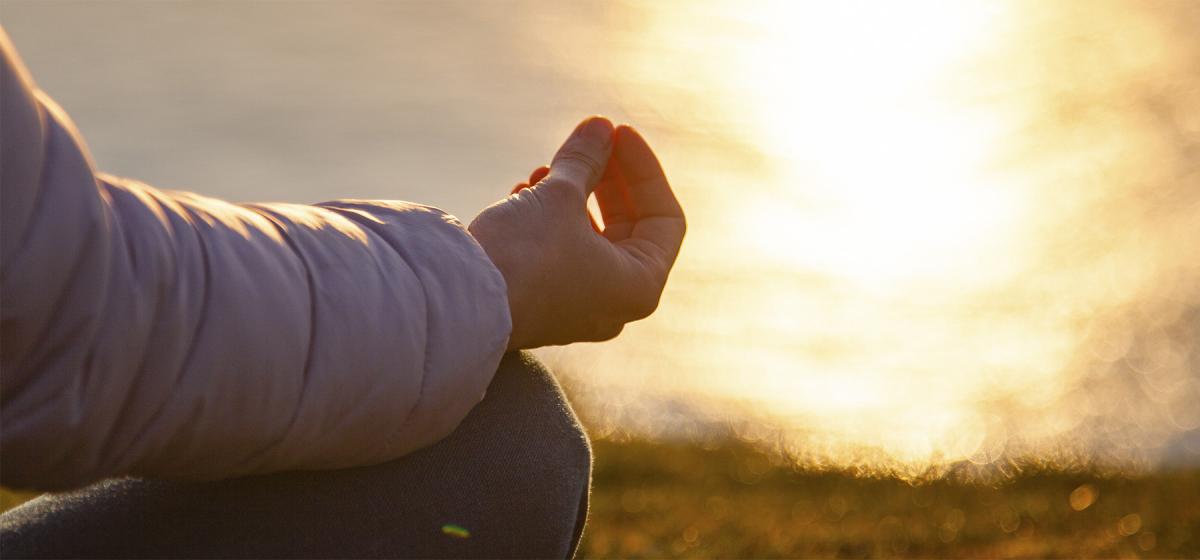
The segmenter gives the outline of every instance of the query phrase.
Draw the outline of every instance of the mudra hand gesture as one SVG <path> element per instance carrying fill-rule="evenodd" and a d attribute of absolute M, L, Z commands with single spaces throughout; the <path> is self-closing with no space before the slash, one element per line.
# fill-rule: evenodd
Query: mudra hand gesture
<path fill-rule="evenodd" d="M 552 159 L 551 166 L 535 169 L 528 182 L 519 184 L 511 196 L 485 209 L 468 227 L 505 278 L 513 327 L 508 350 L 585 341 L 608 340 L 618 335 L 626 323 L 646 317 L 655 310 L 685 234 L 685 217 L 653 151 L 634 129 L 625 125 L 616 127 L 604 117 L 590 117 L 578 125 Z M 604 225 L 602 230 L 593 223 L 587 209 L 587 198 L 595 192 Z"/>

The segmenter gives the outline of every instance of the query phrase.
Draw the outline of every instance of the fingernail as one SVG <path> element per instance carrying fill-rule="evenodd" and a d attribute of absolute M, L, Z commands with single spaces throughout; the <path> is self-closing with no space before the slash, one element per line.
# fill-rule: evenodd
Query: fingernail
<path fill-rule="evenodd" d="M 578 130 L 580 134 L 588 137 L 593 138 L 606 144 L 612 141 L 613 125 L 608 119 L 602 116 L 594 116 L 586 119 L 580 124 Z"/>

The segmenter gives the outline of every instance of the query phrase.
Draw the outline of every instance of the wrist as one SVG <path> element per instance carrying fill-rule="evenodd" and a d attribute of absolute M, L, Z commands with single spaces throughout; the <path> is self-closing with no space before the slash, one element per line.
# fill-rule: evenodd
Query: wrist
<path fill-rule="evenodd" d="M 485 233 L 477 230 L 473 222 L 467 230 L 479 245 L 505 284 L 505 296 L 510 322 L 506 351 L 512 351 L 526 348 L 526 341 L 521 327 L 524 323 L 519 303 L 520 298 L 516 292 L 516 283 L 513 274 L 503 265 L 505 261 L 498 252 L 503 249 Z"/>

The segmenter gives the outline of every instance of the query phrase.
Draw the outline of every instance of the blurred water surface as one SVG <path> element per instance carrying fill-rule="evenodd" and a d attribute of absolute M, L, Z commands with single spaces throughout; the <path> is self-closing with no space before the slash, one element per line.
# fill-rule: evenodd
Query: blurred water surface
<path fill-rule="evenodd" d="M 1192 2 L 989 3 L 611 2 L 6 2 L 0 16 L 38 81 L 77 120 L 101 169 L 154 184 L 237 200 L 317 201 L 339 197 L 401 198 L 440 206 L 467 220 L 548 158 L 579 117 L 598 112 L 639 126 L 656 147 L 689 215 L 689 237 L 659 312 L 611 342 L 541 351 L 571 383 L 596 431 L 702 438 L 724 430 L 776 445 L 801 461 L 913 472 L 961 461 L 997 466 L 1017 457 L 1095 461 L 1129 468 L 1192 460 L 1200 450 L 1200 82 L 1200 4 Z"/>

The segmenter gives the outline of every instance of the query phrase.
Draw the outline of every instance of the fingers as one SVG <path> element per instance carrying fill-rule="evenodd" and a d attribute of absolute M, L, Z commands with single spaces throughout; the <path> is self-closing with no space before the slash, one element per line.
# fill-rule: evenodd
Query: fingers
<path fill-rule="evenodd" d="M 641 258 L 651 258 L 665 272 L 672 266 L 680 248 L 686 229 L 686 223 L 682 209 L 671 188 L 654 153 L 642 137 L 633 128 L 623 125 L 616 130 L 613 153 L 614 159 L 626 181 L 631 205 L 637 217 L 630 238 L 621 242 Z"/>
<path fill-rule="evenodd" d="M 510 194 L 515 194 L 521 190 L 529 188 L 542 180 L 549 173 L 549 167 L 544 165 L 536 168 L 532 171 L 527 182 L 522 182 L 517 184 L 511 189 Z"/>
<path fill-rule="evenodd" d="M 510 191 L 510 194 L 516 194 L 522 190 L 531 188 L 531 185 L 536 184 L 548 175 L 550 167 L 546 166 L 540 166 L 533 171 L 530 176 L 529 181 L 516 184 Z M 601 233 L 602 229 L 597 223 L 589 210 L 588 217 L 591 227 L 596 233 Z"/>
<path fill-rule="evenodd" d="M 565 185 L 578 189 L 585 195 L 590 194 L 601 180 L 605 167 L 612 153 L 613 124 L 605 117 L 590 117 L 579 124 L 555 155 L 551 163 L 548 177 L 562 181 Z"/>
<path fill-rule="evenodd" d="M 606 167 L 604 175 L 595 193 L 605 228 L 603 234 L 611 241 L 617 241 L 627 238 L 631 232 L 637 217 L 633 207 L 627 183 L 616 162 L 611 160 Z"/>
<path fill-rule="evenodd" d="M 631 127 L 623 125 L 616 129 L 613 152 L 614 158 L 628 184 L 631 202 L 634 210 L 640 218 L 655 216 L 683 218 L 682 208 L 671 189 L 663 171 L 653 151 L 639 133 Z"/>

